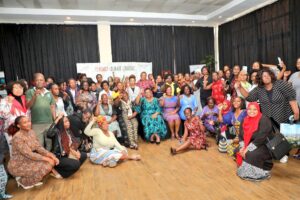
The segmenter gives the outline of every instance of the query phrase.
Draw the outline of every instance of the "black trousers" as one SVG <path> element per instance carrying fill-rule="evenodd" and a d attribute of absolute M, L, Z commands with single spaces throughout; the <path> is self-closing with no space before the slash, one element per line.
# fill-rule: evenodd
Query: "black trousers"
<path fill-rule="evenodd" d="M 66 157 L 64 157 L 58 158 L 60 162 L 59 161 L 59 165 L 55 166 L 55 170 L 64 178 L 67 178 L 74 174 L 75 172 L 79 170 L 80 167 L 86 159 L 87 158 L 87 154 L 85 152 L 81 152 L 81 156 L 79 160 L 74 159 Z"/>

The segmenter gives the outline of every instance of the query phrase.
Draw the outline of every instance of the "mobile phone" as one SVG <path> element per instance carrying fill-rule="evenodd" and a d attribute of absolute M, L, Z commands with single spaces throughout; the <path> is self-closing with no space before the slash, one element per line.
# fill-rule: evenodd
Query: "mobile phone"
<path fill-rule="evenodd" d="M 276 58 L 278 59 L 278 65 L 280 65 L 282 61 L 280 57 Z"/>

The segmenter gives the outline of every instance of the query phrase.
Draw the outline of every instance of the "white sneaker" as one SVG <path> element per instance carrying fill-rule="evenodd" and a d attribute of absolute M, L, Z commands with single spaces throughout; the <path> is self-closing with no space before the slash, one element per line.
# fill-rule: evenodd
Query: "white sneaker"
<path fill-rule="evenodd" d="M 283 156 L 280 160 L 280 163 L 287 163 L 288 161 L 288 156 L 287 155 Z"/>

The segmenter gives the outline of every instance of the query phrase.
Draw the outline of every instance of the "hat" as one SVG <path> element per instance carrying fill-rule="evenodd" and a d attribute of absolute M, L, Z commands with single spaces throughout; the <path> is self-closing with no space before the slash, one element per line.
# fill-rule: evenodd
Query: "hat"
<path fill-rule="evenodd" d="M 219 152 L 223 153 L 227 153 L 227 142 L 225 138 L 224 138 L 220 140 L 219 143 L 218 148 Z"/>
<path fill-rule="evenodd" d="M 113 101 L 114 100 L 120 96 L 120 92 L 117 92 L 113 91 L 112 96 Z"/>
<path fill-rule="evenodd" d="M 106 123 L 106 117 L 100 115 L 96 118 L 98 119 L 96 120 L 99 125 L 102 125 L 105 121 Z"/>

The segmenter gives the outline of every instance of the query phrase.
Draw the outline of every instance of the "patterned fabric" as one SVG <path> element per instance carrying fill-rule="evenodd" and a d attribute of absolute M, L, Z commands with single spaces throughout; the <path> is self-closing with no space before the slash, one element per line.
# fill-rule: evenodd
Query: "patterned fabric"
<path fill-rule="evenodd" d="M 159 114 L 154 120 L 151 115 L 157 112 L 161 113 L 161 110 L 159 106 L 158 100 L 155 98 L 150 102 L 147 101 L 146 98 L 141 98 L 141 119 L 144 129 L 145 137 L 147 141 L 149 141 L 151 136 L 155 133 L 159 135 L 161 138 L 165 138 L 165 137 L 167 133 L 167 129 L 163 119 L 161 115 Z"/>
<path fill-rule="evenodd" d="M 108 109 L 105 109 L 103 105 L 101 104 L 99 107 L 99 114 L 103 116 L 105 116 L 107 121 L 110 121 L 112 117 L 112 115 L 115 115 L 116 113 L 113 109 L 111 105 L 109 103 L 108 105 Z M 117 132 L 117 137 L 121 137 L 122 136 L 118 121 L 114 121 L 109 124 L 109 131 L 113 132 Z"/>
<path fill-rule="evenodd" d="M 252 165 L 244 161 L 243 161 L 242 165 L 238 168 L 237 173 L 238 176 L 242 178 L 247 178 L 259 180 L 259 179 L 263 179 L 270 176 L 270 171 L 267 171 Z"/>
<path fill-rule="evenodd" d="M 136 85 L 141 89 L 141 93 L 143 97 L 144 95 L 144 90 L 148 88 L 150 88 L 150 89 L 154 87 L 154 83 L 152 81 L 148 80 L 143 80 L 145 81 L 139 80 Z"/>
<path fill-rule="evenodd" d="M 221 103 L 225 100 L 225 97 L 224 84 L 222 80 L 219 80 L 212 83 L 212 97 L 216 102 L 217 105 Z"/>
<path fill-rule="evenodd" d="M 20 183 L 25 186 L 29 186 L 33 185 L 42 180 L 44 176 L 50 173 L 53 167 L 47 162 L 43 161 L 43 156 L 50 153 L 42 147 L 36 137 L 34 131 L 29 131 L 28 133 L 24 134 L 18 131 L 14 136 L 12 140 L 12 156 L 8 164 L 8 170 L 12 175 L 16 177 L 20 177 Z"/>
<path fill-rule="evenodd" d="M 203 125 L 201 125 L 201 121 L 198 117 L 194 117 L 190 120 L 192 121 L 185 121 L 184 124 L 188 131 L 189 135 L 189 139 L 194 148 L 199 149 L 201 149 L 205 148 L 206 140 L 206 136 L 205 134 Z"/>
<path fill-rule="evenodd" d="M 177 96 L 173 96 L 169 98 L 167 97 L 163 97 L 164 101 L 163 113 L 163 117 L 166 121 L 170 122 L 168 121 L 180 120 L 178 113 L 172 113 L 176 110 L 178 103 L 178 98 Z"/>
<path fill-rule="evenodd" d="M 237 97 L 237 93 L 235 88 L 234 85 L 235 87 L 235 82 L 238 81 L 234 78 L 233 78 L 230 84 L 230 89 L 231 93 L 230 91 L 231 97 L 231 99 L 235 99 L 233 98 Z"/>
<path fill-rule="evenodd" d="M 204 119 L 204 125 L 208 131 L 213 132 L 215 132 L 215 130 L 214 126 L 210 124 L 210 121 L 217 122 L 218 111 L 218 107 L 216 105 L 211 109 L 207 106 L 204 107 L 202 112 L 200 116 L 201 119 Z"/>
<path fill-rule="evenodd" d="M 96 106 L 97 102 L 96 97 L 92 92 L 83 92 L 80 94 L 79 95 L 76 100 L 77 103 L 76 104 L 81 107 L 84 108 L 88 108 L 92 110 Z"/>
<path fill-rule="evenodd" d="M 293 90 L 292 85 L 287 82 L 280 80 L 278 80 L 273 83 L 272 92 L 272 96 L 271 100 L 268 96 L 267 91 L 264 87 L 257 87 L 250 92 L 248 97 L 245 99 L 250 102 L 254 102 L 259 100 L 261 108 L 262 113 L 268 117 L 272 117 L 277 123 L 284 123 L 288 122 L 288 120 L 289 116 L 293 114 L 289 102 L 290 101 L 296 100 L 296 93 L 294 89 Z"/>
<path fill-rule="evenodd" d="M 184 110 L 189 107 L 190 108 L 191 108 L 193 112 L 194 112 L 197 107 L 198 107 L 197 102 L 197 100 L 195 96 L 194 95 L 190 95 L 188 98 L 186 95 L 181 95 L 180 98 L 180 108 L 179 115 L 182 120 L 186 120 L 186 118 L 184 114 Z"/>
<path fill-rule="evenodd" d="M 7 182 L 8 179 L 7 174 L 6 172 L 3 164 L 0 164 L 0 196 L 5 194 L 5 190 Z"/>
<path fill-rule="evenodd" d="M 90 159 L 92 163 L 106 166 L 109 162 L 118 162 L 119 160 L 122 156 L 123 155 L 120 150 L 116 149 L 111 149 L 113 150 L 102 148 L 101 148 L 97 150 L 94 148 L 93 147 L 90 153 Z"/>
<path fill-rule="evenodd" d="M 131 108 L 132 106 L 130 100 L 129 101 L 128 100 L 129 104 L 125 102 L 122 99 L 122 114 L 125 124 L 127 128 L 127 132 L 129 140 L 130 146 L 137 145 L 138 141 L 138 122 L 136 118 L 128 119 L 128 116 L 132 115 L 132 112 L 128 112 L 133 109 Z"/>

